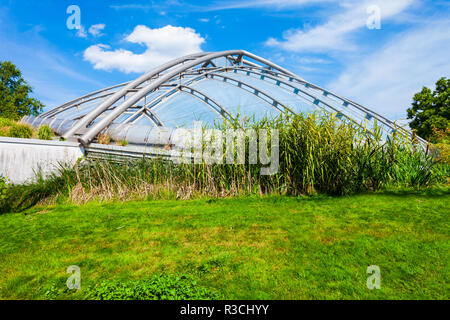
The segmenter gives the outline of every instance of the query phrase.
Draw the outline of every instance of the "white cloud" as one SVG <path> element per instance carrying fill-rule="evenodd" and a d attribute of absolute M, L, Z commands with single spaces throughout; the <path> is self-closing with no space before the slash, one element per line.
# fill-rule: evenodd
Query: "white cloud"
<path fill-rule="evenodd" d="M 130 4 L 127 4 L 125 5 L 110 5 L 110 8 L 112 8 L 116 10 L 131 9 L 135 9 L 147 11 L 152 8 L 151 7 L 150 5 Z"/>
<path fill-rule="evenodd" d="M 85 29 L 83 25 L 81 25 L 76 34 L 77 37 L 83 38 L 87 38 L 87 34 Z"/>
<path fill-rule="evenodd" d="M 205 22 L 206 23 L 210 21 L 208 18 L 202 18 L 198 20 L 201 22 Z"/>
<path fill-rule="evenodd" d="M 215 11 L 233 9 L 256 8 L 265 7 L 269 7 L 272 9 L 282 9 L 288 7 L 298 7 L 307 5 L 312 4 L 324 3 L 329 2 L 339 2 L 336 0 L 250 0 L 244 1 L 240 0 L 238 1 L 223 1 L 214 3 L 210 6 L 204 7 L 202 11 Z"/>
<path fill-rule="evenodd" d="M 101 31 L 105 29 L 106 25 L 104 24 L 97 24 L 93 25 L 89 28 L 88 32 L 95 37 L 99 37 L 103 35 L 104 35 Z"/>
<path fill-rule="evenodd" d="M 333 16 L 325 23 L 306 30 L 294 29 L 286 31 L 283 35 L 281 40 L 270 38 L 266 41 L 266 45 L 294 52 L 327 52 L 330 50 L 346 51 L 355 49 L 355 45 L 349 39 L 350 34 L 366 26 L 366 23 L 369 16 L 367 12 L 368 7 L 374 5 L 378 6 L 381 10 L 381 22 L 391 18 L 400 13 L 410 6 L 416 0 L 368 0 L 362 1 L 348 0 L 340 3 L 341 7 L 341 12 Z"/>
<path fill-rule="evenodd" d="M 300 58 L 299 61 L 302 64 L 329 64 L 332 62 L 329 60 L 324 59 L 320 58 L 317 58 L 308 57 L 304 58 Z"/>
<path fill-rule="evenodd" d="M 190 28 L 176 27 L 170 25 L 157 29 L 152 29 L 142 25 L 135 26 L 135 30 L 124 39 L 128 42 L 143 45 L 147 47 L 146 51 L 141 54 L 136 54 L 128 50 L 124 49 L 109 50 L 110 46 L 102 44 L 93 45 L 86 49 L 84 53 L 84 59 L 92 63 L 95 69 L 110 70 L 116 69 L 126 73 L 134 72 L 138 73 L 145 72 L 154 67 L 170 60 L 184 55 L 201 52 L 201 45 L 206 41 L 195 30 Z"/>
<path fill-rule="evenodd" d="M 450 73 L 450 61 L 448 57 L 450 50 L 450 21 L 437 21 L 430 25 L 414 29 L 399 35 L 382 48 L 367 57 L 362 56 L 347 62 L 347 67 L 338 78 L 330 83 L 327 87 L 338 93 L 355 99 L 362 104 L 392 118 L 405 118 L 407 109 L 411 104 L 414 93 L 420 91 L 423 86 L 434 87 L 434 83 L 441 77 L 448 77 Z"/>

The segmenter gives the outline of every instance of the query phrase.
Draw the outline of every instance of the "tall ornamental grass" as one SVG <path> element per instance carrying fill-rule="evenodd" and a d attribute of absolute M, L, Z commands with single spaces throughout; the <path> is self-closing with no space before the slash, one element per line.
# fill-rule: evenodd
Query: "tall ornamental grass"
<path fill-rule="evenodd" d="M 33 184 L 13 186 L 8 189 L 6 200 L 0 208 L 3 212 L 21 210 L 40 202 L 68 199 L 74 203 L 82 203 L 92 200 L 181 199 L 200 197 L 220 197 L 255 194 L 276 194 L 297 195 L 321 193 L 336 195 L 343 195 L 367 191 L 373 191 L 392 186 L 419 188 L 447 182 L 450 170 L 448 164 L 440 163 L 435 154 L 423 150 L 413 141 L 406 140 L 399 135 L 395 135 L 386 141 L 382 140 L 380 128 L 370 131 L 352 123 L 344 122 L 333 116 L 317 114 L 291 116 L 283 115 L 275 119 L 217 124 L 213 127 L 220 130 L 253 128 L 257 131 L 264 129 L 271 134 L 275 128 L 279 131 L 279 168 L 277 174 L 265 176 L 260 174 L 261 164 L 249 164 L 247 156 L 244 164 L 208 164 L 203 162 L 199 164 L 190 163 L 176 164 L 170 161 L 161 159 L 143 159 L 125 162 L 98 160 L 84 160 L 73 168 L 61 167 L 60 171 L 46 178 L 40 177 Z M 246 141 L 246 155 L 248 155 L 248 141 Z M 268 151 L 272 147 L 269 142 Z"/>

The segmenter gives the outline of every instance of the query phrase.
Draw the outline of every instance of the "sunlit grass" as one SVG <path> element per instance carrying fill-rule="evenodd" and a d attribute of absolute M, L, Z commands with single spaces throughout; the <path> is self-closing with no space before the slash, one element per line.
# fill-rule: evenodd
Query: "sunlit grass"
<path fill-rule="evenodd" d="M 200 285 L 211 289 L 228 299 L 448 299 L 450 232 L 448 214 L 450 199 L 448 189 L 435 189 L 425 193 L 405 191 L 365 194 L 347 197 L 298 197 L 275 196 L 226 199 L 213 199 L 130 202 L 105 204 L 92 202 L 82 206 L 61 205 L 33 208 L 21 214 L 0 215 L 0 299 L 46 298 L 46 292 L 52 288 L 57 291 L 56 297 L 72 299 L 83 298 L 83 289 L 107 279 L 126 280 L 147 278 L 155 274 L 170 274 L 187 273 L 196 279 Z M 80 265 L 82 277 L 82 290 L 74 294 L 64 289 L 68 274 L 64 273 L 69 265 Z M 377 264 L 381 269 L 382 281 L 380 290 L 368 290 L 366 286 L 366 267 Z"/>

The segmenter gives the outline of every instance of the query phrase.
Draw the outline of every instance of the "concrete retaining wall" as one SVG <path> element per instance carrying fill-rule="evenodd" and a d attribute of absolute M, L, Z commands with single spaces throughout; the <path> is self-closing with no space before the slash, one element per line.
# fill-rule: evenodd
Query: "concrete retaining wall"
<path fill-rule="evenodd" d="M 36 176 L 36 172 L 41 170 L 44 175 L 56 170 L 60 163 L 74 165 L 78 159 L 84 155 L 84 150 L 80 144 L 73 142 L 51 141 L 32 139 L 24 139 L 0 137 L 0 175 L 8 177 L 9 182 L 16 184 L 32 181 Z"/>

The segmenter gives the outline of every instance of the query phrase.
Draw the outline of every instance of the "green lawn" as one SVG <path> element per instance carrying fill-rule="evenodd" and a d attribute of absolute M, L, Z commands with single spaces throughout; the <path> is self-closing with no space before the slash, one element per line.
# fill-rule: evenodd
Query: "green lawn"
<path fill-rule="evenodd" d="M 449 299 L 450 195 L 448 188 L 424 193 L 398 192 L 360 195 L 340 198 L 326 197 L 297 198 L 285 197 L 246 198 L 213 200 L 129 202 L 125 203 L 92 203 L 82 206 L 61 205 L 46 207 L 36 207 L 23 214 L 7 214 L 0 216 L 0 299 L 46 299 L 48 290 L 56 292 L 56 297 L 73 299 L 82 298 L 83 288 L 90 287 L 106 279 L 130 280 L 148 278 L 155 274 L 189 274 L 202 286 L 212 289 L 225 299 Z M 66 269 L 70 264 L 81 267 L 82 289 L 74 294 L 63 289 L 67 278 Z M 380 290 L 369 290 L 366 286 L 366 268 L 370 265 L 379 265 L 382 277 Z"/>

